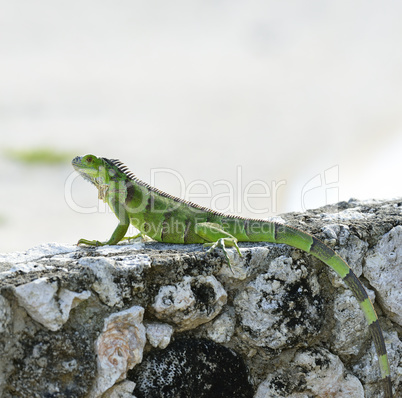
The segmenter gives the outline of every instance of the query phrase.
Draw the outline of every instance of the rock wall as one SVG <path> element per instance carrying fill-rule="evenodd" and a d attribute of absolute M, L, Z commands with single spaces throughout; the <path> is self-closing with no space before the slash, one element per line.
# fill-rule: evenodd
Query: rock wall
<path fill-rule="evenodd" d="M 252 397 L 256 398 L 281 397 L 382 397 L 382 391 L 376 354 L 363 314 L 353 296 L 343 283 L 327 266 L 307 254 L 284 245 L 240 243 L 242 258 L 229 249 L 233 271 L 228 268 L 220 251 L 207 254 L 200 245 L 179 245 L 135 242 L 97 248 L 55 244 L 45 244 L 25 252 L 0 255 L 0 397 L 122 397 L 126 398 L 181 397 Z M 340 253 L 365 285 L 380 317 L 390 361 L 395 397 L 402 396 L 402 347 L 400 339 L 402 320 L 402 201 L 360 202 L 352 201 L 302 213 L 282 215 L 282 221 L 314 234 Z"/>

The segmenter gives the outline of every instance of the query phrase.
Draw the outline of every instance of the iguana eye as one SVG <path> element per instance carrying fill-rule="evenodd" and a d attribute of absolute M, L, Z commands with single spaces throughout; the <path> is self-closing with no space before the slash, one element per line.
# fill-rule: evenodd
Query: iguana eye
<path fill-rule="evenodd" d="M 94 160 L 93 159 L 90 155 L 89 157 L 86 158 L 88 159 L 86 159 L 88 163 L 90 163 Z"/>

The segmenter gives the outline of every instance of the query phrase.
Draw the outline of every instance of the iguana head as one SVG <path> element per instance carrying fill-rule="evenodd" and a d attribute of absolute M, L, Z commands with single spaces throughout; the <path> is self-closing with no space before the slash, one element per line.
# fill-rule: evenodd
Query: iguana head
<path fill-rule="evenodd" d="M 103 158 L 99 158 L 94 155 L 88 154 L 89 155 L 75 157 L 72 161 L 72 164 L 75 170 L 79 172 L 81 176 L 92 183 L 97 186 L 99 185 L 101 176 L 104 173 L 105 167 Z"/>
<path fill-rule="evenodd" d="M 112 197 L 116 200 L 116 195 L 121 202 L 125 201 L 129 192 L 133 193 L 133 186 L 130 180 L 134 179 L 137 181 L 135 176 L 128 171 L 127 167 L 118 160 L 114 159 L 109 159 L 89 154 L 82 157 L 78 156 L 72 160 L 72 164 L 75 170 L 85 179 L 95 185 L 98 190 L 98 198 L 105 201 Z"/>

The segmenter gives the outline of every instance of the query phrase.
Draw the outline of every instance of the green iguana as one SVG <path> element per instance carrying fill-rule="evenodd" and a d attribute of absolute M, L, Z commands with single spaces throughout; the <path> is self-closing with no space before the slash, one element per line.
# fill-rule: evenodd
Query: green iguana
<path fill-rule="evenodd" d="M 95 246 L 108 245 L 115 245 L 124 238 L 130 223 L 138 229 L 140 233 L 160 242 L 175 243 L 201 243 L 210 247 L 209 251 L 217 247 L 222 249 L 227 261 L 231 265 L 225 247 L 234 247 L 241 256 L 237 242 L 267 242 L 285 244 L 304 251 L 318 258 L 334 270 L 349 287 L 357 299 L 366 317 L 375 344 L 385 391 L 384 397 L 392 398 L 392 390 L 387 353 L 380 324 L 373 306 L 362 284 L 343 259 L 318 239 L 298 229 L 270 221 L 226 215 L 170 195 L 155 188 L 140 180 L 134 175 L 118 160 L 99 158 L 93 155 L 87 155 L 73 159 L 72 164 L 79 173 L 97 187 L 99 198 L 108 204 L 119 220 L 119 223 L 108 241 L 104 242 L 93 240 L 80 239 L 78 243 Z"/>

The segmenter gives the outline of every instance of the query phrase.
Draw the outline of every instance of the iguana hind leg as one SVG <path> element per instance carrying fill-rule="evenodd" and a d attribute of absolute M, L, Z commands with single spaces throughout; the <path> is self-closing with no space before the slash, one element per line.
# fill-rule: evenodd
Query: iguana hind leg
<path fill-rule="evenodd" d="M 199 223 L 195 225 L 195 231 L 197 235 L 198 235 L 208 242 L 203 245 L 207 247 L 210 246 L 210 249 L 206 252 L 210 252 L 218 248 L 222 249 L 226 260 L 232 270 L 230 261 L 226 247 L 234 247 L 240 256 L 242 256 L 239 248 L 237 244 L 237 239 L 232 235 L 222 229 L 221 225 L 213 223 L 205 222 L 203 223 Z"/>
<path fill-rule="evenodd" d="M 143 242 L 150 239 L 149 237 L 141 232 L 139 232 L 139 233 L 133 236 L 125 237 L 120 240 L 124 241 L 122 240 L 127 240 L 129 241 L 134 240 L 140 237 Z"/>

